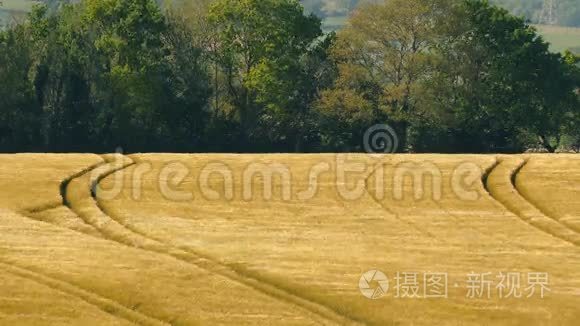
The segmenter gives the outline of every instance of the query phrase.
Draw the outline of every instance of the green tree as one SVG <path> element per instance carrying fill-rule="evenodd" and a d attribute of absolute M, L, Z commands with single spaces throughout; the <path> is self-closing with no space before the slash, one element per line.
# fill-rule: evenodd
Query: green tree
<path fill-rule="evenodd" d="M 267 136 L 277 148 L 287 151 L 301 152 L 311 147 L 312 143 L 317 141 L 318 136 L 315 110 L 313 107 L 322 89 L 330 86 L 332 81 L 328 76 L 333 67 L 328 55 L 328 48 L 332 44 L 333 34 L 315 41 L 304 53 L 297 57 L 289 57 L 286 61 L 262 62 L 251 73 L 248 80 L 248 85 L 256 94 L 256 102 L 263 107 L 260 117 L 259 132 Z"/>
<path fill-rule="evenodd" d="M 193 42 L 192 35 L 177 21 L 167 19 L 162 13 L 156 2 L 152 0 L 101 0 L 97 1 L 86 1 L 83 17 L 87 34 L 96 49 L 98 67 L 105 67 L 99 74 L 102 78 L 102 95 L 97 97 L 100 106 L 99 125 L 107 128 L 103 138 L 108 139 L 110 143 L 125 139 L 124 134 L 132 134 L 131 144 L 119 144 L 137 149 L 154 148 L 161 150 L 199 150 L 205 126 L 207 97 L 210 95 L 207 87 L 207 76 L 201 60 L 201 51 Z"/>
<path fill-rule="evenodd" d="M 448 2 L 439 0 L 393 0 L 378 4 L 374 3 L 363 5 L 350 17 L 347 27 L 338 33 L 338 39 L 331 53 L 338 63 L 339 75 L 334 88 L 325 91 L 318 107 L 327 115 L 335 115 L 337 119 L 355 125 L 358 129 L 345 132 L 357 138 L 352 145 L 362 138 L 360 127 L 372 122 L 388 122 L 395 126 L 400 140 L 401 150 L 407 150 L 407 136 L 411 122 L 419 115 L 416 105 L 417 99 L 414 95 L 422 79 L 429 75 L 432 68 L 432 48 L 437 44 L 448 9 Z"/>
<path fill-rule="evenodd" d="M 34 9 L 24 27 L 30 31 L 32 41 L 30 50 L 35 57 L 27 59 L 33 73 L 28 74 L 34 87 L 34 93 L 42 112 L 42 128 L 45 150 L 66 151 L 108 151 L 119 146 L 131 151 L 143 150 L 188 151 L 202 150 L 207 118 L 207 99 L 209 95 L 206 72 L 200 50 L 195 44 L 191 33 L 178 22 L 164 15 L 153 0 L 93 0 L 60 7 L 55 13 L 49 13 L 46 7 L 41 6 Z"/>
<path fill-rule="evenodd" d="M 35 93 L 43 115 L 43 142 L 46 150 L 53 151 L 82 150 L 82 147 L 91 147 L 93 138 L 92 125 L 94 107 L 90 103 L 89 95 L 90 85 L 88 73 L 86 68 L 90 59 L 87 54 L 88 46 L 78 28 L 77 14 L 72 6 L 65 6 L 62 11 L 57 14 L 49 14 L 47 6 L 36 6 L 29 17 L 28 25 L 34 38 L 33 51 L 35 53 L 33 78 Z"/>
<path fill-rule="evenodd" d="M 311 43 L 321 35 L 320 20 L 313 16 L 305 16 L 301 4 L 296 0 L 217 0 L 209 9 L 209 19 L 217 33 L 218 44 L 215 57 L 223 74 L 227 92 L 227 100 L 231 105 L 240 124 L 242 137 L 247 141 L 258 141 L 262 119 L 272 117 L 278 122 L 303 109 L 297 92 L 303 82 L 303 75 L 300 70 L 300 61 L 307 52 Z M 299 128 L 300 122 L 295 125 Z"/>
<path fill-rule="evenodd" d="M 573 111 L 577 110 L 574 93 L 575 84 L 571 68 L 559 54 L 550 53 L 548 46 L 531 26 L 522 19 L 511 15 L 506 10 L 490 5 L 486 1 L 468 0 L 459 4 L 453 25 L 455 29 L 446 41 L 440 43 L 441 64 L 430 82 L 431 90 L 428 102 L 432 109 L 431 115 L 438 126 L 445 126 L 452 138 L 463 140 L 453 145 L 457 150 L 474 152 L 485 151 L 519 151 L 526 147 L 539 145 L 550 151 L 555 151 L 560 143 L 566 123 Z"/>
<path fill-rule="evenodd" d="M 40 132 L 41 121 L 40 116 L 40 110 L 34 95 L 34 86 L 28 77 L 32 70 L 33 55 L 31 46 L 32 38 L 29 30 L 24 26 L 16 26 L 15 28 L 5 31 L 0 31 L 0 78 L 2 82 L 0 88 L 0 151 L 4 152 L 19 151 L 31 151 L 41 149 Z"/>
<path fill-rule="evenodd" d="M 570 147 L 576 151 L 580 151 L 580 55 L 576 55 L 568 50 L 564 56 L 565 61 L 569 66 L 575 85 L 575 104 L 573 104 L 576 109 L 574 109 L 569 113 L 570 117 L 566 126 L 566 134 L 571 138 Z"/>

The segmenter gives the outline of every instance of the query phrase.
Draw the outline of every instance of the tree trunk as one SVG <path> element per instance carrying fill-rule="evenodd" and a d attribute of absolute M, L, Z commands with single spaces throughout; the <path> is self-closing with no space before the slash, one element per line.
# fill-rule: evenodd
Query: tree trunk
<path fill-rule="evenodd" d="M 406 153 L 408 150 L 408 135 L 407 137 L 409 127 L 409 123 L 405 121 L 402 121 L 397 124 L 396 131 L 396 136 L 398 140 L 398 145 L 396 149 L 393 149 L 397 151 L 395 152 L 402 153 Z"/>
<path fill-rule="evenodd" d="M 557 151 L 557 146 L 552 146 L 548 138 L 542 135 L 540 135 L 539 138 L 541 145 L 550 153 L 555 153 L 556 149 Z"/>
<path fill-rule="evenodd" d="M 294 147 L 294 152 L 297 153 L 301 153 L 302 151 L 303 146 L 303 142 L 302 138 L 301 133 L 298 133 L 296 136 Z"/>

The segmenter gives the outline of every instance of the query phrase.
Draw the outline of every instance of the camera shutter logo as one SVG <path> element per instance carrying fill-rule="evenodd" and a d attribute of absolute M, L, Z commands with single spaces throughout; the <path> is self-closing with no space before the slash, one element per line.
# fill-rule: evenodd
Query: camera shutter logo
<path fill-rule="evenodd" d="M 371 270 L 366 272 L 360 277 L 359 284 L 359 288 L 361 292 L 366 298 L 374 300 L 378 299 L 386 295 L 388 291 L 389 287 L 389 282 L 387 276 L 383 272 L 376 270 Z"/>

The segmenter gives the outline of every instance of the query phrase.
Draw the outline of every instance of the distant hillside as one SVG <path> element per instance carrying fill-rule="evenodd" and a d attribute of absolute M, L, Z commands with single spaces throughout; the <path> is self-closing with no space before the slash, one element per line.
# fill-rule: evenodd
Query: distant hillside
<path fill-rule="evenodd" d="M 570 50 L 576 54 L 580 54 L 580 28 L 576 27 L 549 26 L 545 25 L 536 25 L 536 27 L 539 31 L 542 36 L 550 43 L 553 50 L 555 51 L 562 52 L 566 50 Z"/>
<path fill-rule="evenodd" d="M 492 0 L 490 1 L 504 7 L 516 15 L 527 17 L 532 23 L 551 23 L 557 25 L 571 27 L 580 27 L 580 0 L 554 0 L 555 5 L 554 12 L 551 22 L 547 21 L 550 19 L 548 13 L 543 11 L 544 0 Z"/>
<path fill-rule="evenodd" d="M 42 3 L 46 4 L 51 8 L 55 8 L 60 4 L 58 3 L 80 1 L 78 0 L 0 0 L 0 26 L 4 26 L 11 23 L 17 22 L 25 18 L 26 14 L 30 11 L 33 5 Z"/>
<path fill-rule="evenodd" d="M 580 0 L 556 0 L 558 4 L 555 17 L 557 23 L 561 26 L 538 26 L 540 31 L 551 45 L 555 51 L 563 51 L 569 49 L 580 54 L 580 28 L 570 28 L 574 27 L 580 27 Z M 340 29 L 345 23 L 350 12 L 359 4 L 365 2 L 375 2 L 383 0 L 300 0 L 307 11 L 315 14 L 323 19 L 323 26 L 326 31 Z M 0 26 L 23 19 L 26 14 L 35 3 L 45 3 L 54 8 L 61 2 L 69 2 L 78 0 L 0 0 Z M 527 17 L 533 23 L 540 23 L 543 0 L 491 0 L 491 1 L 508 9 L 515 15 Z"/>
<path fill-rule="evenodd" d="M 376 2 L 381 0 L 301 0 L 302 3 L 307 10 L 316 14 L 323 18 L 331 20 L 327 25 L 332 26 L 337 23 L 337 17 L 346 16 L 348 12 L 364 1 Z M 491 0 L 491 2 L 504 7 L 516 15 L 520 16 L 524 16 L 534 23 L 542 23 L 542 16 L 543 0 Z M 555 24 L 563 26 L 580 27 L 580 0 L 555 0 L 557 4 L 553 18 Z"/>
<path fill-rule="evenodd" d="M 341 26 L 345 16 L 360 3 L 365 2 L 376 2 L 382 0 L 300 0 L 307 11 L 312 12 L 325 19 L 328 27 Z M 490 1 L 508 9 L 513 13 L 520 16 L 524 16 L 534 23 L 542 23 L 541 18 L 543 0 L 492 0 Z M 580 27 L 580 1 L 576 0 L 555 0 L 558 4 L 554 18 L 556 25 L 576 27 Z M 0 15 L 5 19 L 11 16 L 20 16 L 28 11 L 33 4 L 39 2 L 43 2 L 53 6 L 63 1 L 67 2 L 71 0 L 0 0 L 3 6 L 0 6 Z"/>
<path fill-rule="evenodd" d="M 561 26 L 553 26 L 537 25 L 537 27 L 546 40 L 551 43 L 553 50 L 560 52 L 569 49 L 580 54 L 580 0 L 556 0 L 559 4 L 557 8 L 555 17 L 556 21 Z M 328 31 L 339 29 L 344 25 L 350 12 L 359 4 L 365 2 L 375 2 L 383 0 L 301 0 L 302 3 L 306 10 L 315 14 L 323 19 L 323 28 Z M 535 24 L 539 23 L 542 10 L 543 0 L 492 0 L 490 1 L 504 7 L 517 16 L 523 16 Z"/>
<path fill-rule="evenodd" d="M 4 25 L 9 23 L 13 21 L 17 21 L 23 18 L 26 14 L 31 8 L 33 4 L 38 3 L 39 2 L 35 0 L 0 0 L 0 25 Z"/>

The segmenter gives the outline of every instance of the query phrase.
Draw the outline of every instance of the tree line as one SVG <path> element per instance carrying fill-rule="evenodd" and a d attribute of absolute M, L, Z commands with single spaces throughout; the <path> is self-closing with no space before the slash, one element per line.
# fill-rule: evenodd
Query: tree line
<path fill-rule="evenodd" d="M 524 20 L 482 0 L 392 0 L 359 5 L 345 28 L 335 33 L 323 34 L 319 17 L 306 13 L 298 0 L 182 0 L 161 8 L 155 0 L 87 0 L 55 7 L 35 6 L 27 20 L 0 31 L 0 151 L 109 152 L 120 146 L 126 151 L 201 152 L 323 152 L 362 151 L 365 130 L 376 124 L 389 124 L 396 130 L 402 152 L 516 152 L 537 148 L 552 151 L 562 148 L 574 148 L 580 145 L 579 57 L 551 53 L 546 42 Z"/>

